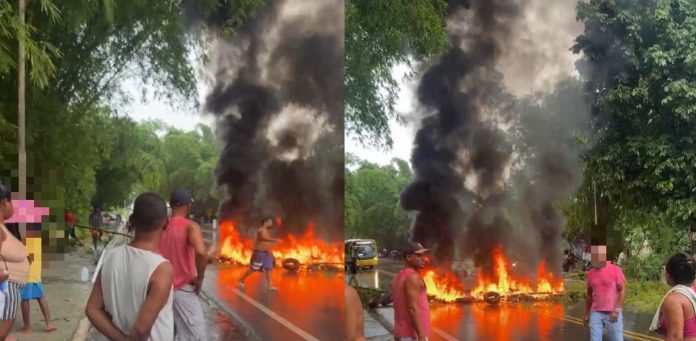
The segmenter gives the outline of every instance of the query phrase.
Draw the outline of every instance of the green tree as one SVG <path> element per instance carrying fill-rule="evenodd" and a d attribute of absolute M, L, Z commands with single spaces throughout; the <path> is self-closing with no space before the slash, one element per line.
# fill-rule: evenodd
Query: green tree
<path fill-rule="evenodd" d="M 664 212 L 685 229 L 696 219 L 696 116 L 694 101 L 696 94 L 696 41 L 696 2 L 683 0 L 637 1 L 621 0 L 592 0 L 578 5 L 578 18 L 585 22 L 585 32 L 576 40 L 575 51 L 583 53 L 578 68 L 587 85 L 587 92 L 593 99 L 593 110 L 597 140 L 592 150 L 587 156 L 587 163 L 599 190 L 617 212 L 648 211 L 655 209 Z"/>
<path fill-rule="evenodd" d="M 0 166 L 5 182 L 16 167 L 17 151 L 17 108 L 15 60 L 17 40 L 23 37 L 27 46 L 28 68 L 31 81 L 27 87 L 27 152 L 30 196 L 51 207 L 51 212 L 60 218 L 66 205 L 82 217 L 92 200 L 108 206 L 122 203 L 133 190 L 161 188 L 167 181 L 161 147 L 162 141 L 153 133 L 162 127 L 152 123 L 142 126 L 113 115 L 119 110 L 120 82 L 125 76 L 134 75 L 157 89 L 156 96 L 163 96 L 175 102 L 197 97 L 193 65 L 189 60 L 190 51 L 200 47 L 204 54 L 210 30 L 228 33 L 239 27 L 266 3 L 262 0 L 148 1 L 143 0 L 61 1 L 38 0 L 29 2 L 26 25 L 19 24 L 12 2 L 0 2 L 0 135 Z M 198 152 L 206 157 L 195 161 L 197 165 L 190 177 L 203 181 L 207 170 L 197 163 L 209 162 L 216 149 L 206 145 L 207 149 Z"/>
<path fill-rule="evenodd" d="M 399 202 L 400 193 L 411 179 L 412 174 L 407 162 L 395 158 L 390 165 L 380 166 L 357 159 L 353 155 L 354 165 L 358 167 L 354 170 L 346 169 L 345 197 L 345 220 L 346 238 L 371 238 L 377 240 L 379 247 L 398 248 L 407 235 L 409 227 L 409 220 L 406 212 L 401 209 Z"/>
<path fill-rule="evenodd" d="M 392 75 L 392 67 L 400 63 L 408 63 L 411 67 L 429 59 L 443 51 L 448 43 L 443 19 L 446 11 L 446 1 L 439 0 L 347 0 L 345 4 L 345 82 L 346 126 L 349 132 L 359 136 L 364 143 L 384 147 L 391 148 L 393 143 L 389 128 L 389 118 L 400 118 L 394 108 L 399 85 Z"/>

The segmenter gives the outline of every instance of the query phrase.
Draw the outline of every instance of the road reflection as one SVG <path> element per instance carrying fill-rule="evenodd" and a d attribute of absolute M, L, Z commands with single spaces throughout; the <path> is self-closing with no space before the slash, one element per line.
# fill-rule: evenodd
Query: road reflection
<path fill-rule="evenodd" d="M 270 310 L 303 331 L 320 340 L 342 339 L 338 333 L 343 333 L 343 310 L 344 294 L 343 289 L 344 277 L 342 272 L 310 272 L 290 273 L 282 269 L 275 269 L 272 274 L 272 280 L 279 291 L 270 293 L 266 290 L 264 274 L 259 273 L 247 278 L 244 294 Z M 245 271 L 246 267 L 223 265 L 218 270 L 218 292 L 222 302 L 234 310 L 256 329 L 260 329 L 267 335 L 269 340 L 290 340 L 296 337 L 291 330 L 280 325 L 264 312 L 228 289 L 231 287 L 236 288 L 239 279 Z"/>

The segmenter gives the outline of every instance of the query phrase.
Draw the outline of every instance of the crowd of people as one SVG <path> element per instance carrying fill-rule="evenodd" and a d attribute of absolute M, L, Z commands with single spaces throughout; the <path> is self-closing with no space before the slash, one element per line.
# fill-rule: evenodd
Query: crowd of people
<path fill-rule="evenodd" d="M 44 317 L 46 332 L 54 332 L 56 328 L 52 322 L 41 279 L 41 224 L 28 224 L 26 238 L 21 237 L 17 223 L 5 223 L 15 214 L 12 199 L 12 194 L 8 187 L 0 183 L 0 257 L 2 269 L 0 273 L 0 340 L 16 340 L 11 335 L 17 314 L 21 311 L 24 325 L 20 328 L 20 332 L 27 333 L 31 332 L 30 323 L 30 301 L 36 300 Z"/>
<path fill-rule="evenodd" d="M 208 259 L 199 224 L 188 219 L 193 202 L 192 194 L 187 189 L 177 189 L 170 196 L 171 214 L 163 197 L 153 193 L 143 193 L 136 198 L 128 224 L 133 237 L 130 243 L 110 249 L 104 256 L 103 264 L 90 294 L 86 309 L 87 317 L 102 335 L 112 340 L 206 340 L 205 322 L 199 296 L 203 283 Z M 10 190 L 0 183 L 0 339 L 13 340 L 10 336 L 17 315 L 21 310 L 24 324 L 20 331 L 30 332 L 29 306 L 32 300 L 37 301 L 45 320 L 47 333 L 55 330 L 47 304 L 41 279 L 41 249 L 40 228 L 28 228 L 26 241 L 5 223 L 14 213 Z M 623 340 L 623 313 L 627 287 L 623 269 L 627 263 L 627 248 L 623 249 L 615 263 L 607 260 L 607 245 L 596 243 L 589 247 L 590 263 L 586 273 L 587 290 L 584 323 L 589 328 L 591 341 L 602 341 L 605 328 L 608 340 Z M 398 341 L 428 340 L 431 330 L 427 288 L 420 274 L 425 265 L 427 250 L 420 243 L 408 242 L 401 252 L 405 267 L 396 274 L 392 284 L 394 315 L 393 335 Z M 696 292 L 694 288 L 696 277 L 696 261 L 690 253 L 680 252 L 669 258 L 664 265 L 665 278 L 670 287 L 655 312 L 648 330 L 664 335 L 665 340 L 696 341 Z M 261 222 L 248 271 L 240 278 L 239 285 L 243 288 L 245 279 L 254 272 L 265 272 L 269 290 L 276 290 L 271 281 L 271 272 L 276 263 L 270 249 L 281 240 L 272 237 L 273 219 L 265 217 Z M 347 340 L 364 340 L 363 308 L 356 291 L 349 285 L 345 285 L 345 326 Z M 74 217 L 66 216 L 68 235 L 74 238 Z M 100 222 L 90 220 L 90 227 L 101 228 Z M 94 232 L 95 246 L 100 236 Z M 566 261 L 571 256 L 566 252 Z"/>
<path fill-rule="evenodd" d="M 86 313 L 95 328 L 104 336 L 112 340 L 206 340 L 205 322 L 199 296 L 203 283 L 208 259 L 199 224 L 187 219 L 194 201 L 191 193 L 185 189 L 178 189 L 170 195 L 171 215 L 163 198 L 155 193 L 142 193 L 136 199 L 127 225 L 134 236 L 129 244 L 116 247 L 107 252 L 87 303 Z"/>

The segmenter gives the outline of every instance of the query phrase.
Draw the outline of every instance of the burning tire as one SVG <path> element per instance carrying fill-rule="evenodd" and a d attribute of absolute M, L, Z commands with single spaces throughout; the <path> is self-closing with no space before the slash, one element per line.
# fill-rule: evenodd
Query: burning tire
<path fill-rule="evenodd" d="M 470 304 L 474 302 L 474 298 L 470 296 L 463 296 L 465 297 L 460 297 L 456 299 L 457 304 L 458 303 L 465 304 Z"/>
<path fill-rule="evenodd" d="M 369 301 L 368 306 L 373 310 L 381 306 L 387 306 L 392 304 L 393 302 L 393 298 L 391 293 L 383 293 L 373 298 Z"/>
<path fill-rule="evenodd" d="M 292 258 L 288 258 L 283 260 L 282 265 L 283 268 L 289 271 L 295 272 L 299 270 L 300 268 L 300 262 L 296 259 Z"/>
<path fill-rule="evenodd" d="M 486 293 L 484 296 L 484 301 L 487 303 L 492 305 L 497 304 L 501 301 L 501 296 L 499 293 L 491 291 L 491 292 Z"/>

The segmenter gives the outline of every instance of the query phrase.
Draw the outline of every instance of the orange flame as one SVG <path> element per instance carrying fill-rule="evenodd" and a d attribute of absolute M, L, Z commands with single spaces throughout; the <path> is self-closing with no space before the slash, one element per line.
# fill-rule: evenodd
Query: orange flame
<path fill-rule="evenodd" d="M 298 238 L 289 233 L 284 240 L 273 248 L 272 253 L 276 259 L 276 265 L 281 266 L 283 260 L 289 258 L 293 258 L 297 260 L 302 264 L 324 263 L 343 264 L 344 253 L 342 251 L 343 247 L 341 242 L 330 243 L 316 238 L 314 223 L 309 223 L 304 234 Z M 220 254 L 224 257 L 228 258 L 234 263 L 242 265 L 248 265 L 252 254 L 254 245 L 253 240 L 249 239 L 243 239 L 240 235 L 233 221 L 223 221 L 220 225 L 220 236 L 223 241 Z"/>
<path fill-rule="evenodd" d="M 539 264 L 534 281 L 536 286 L 530 285 L 530 279 L 518 276 L 513 276 L 510 272 L 510 261 L 502 254 L 502 248 L 496 247 L 492 253 L 494 270 L 494 278 L 489 278 L 479 273 L 473 290 L 465 290 L 459 278 L 450 272 L 438 276 L 434 271 L 427 271 L 423 277 L 427 288 L 428 294 L 442 301 L 451 302 L 461 297 L 471 297 L 475 299 L 482 299 L 487 292 L 495 292 L 503 296 L 508 296 L 518 294 L 556 294 L 564 291 L 563 278 L 555 278 L 553 274 L 546 271 L 545 260 Z"/>

